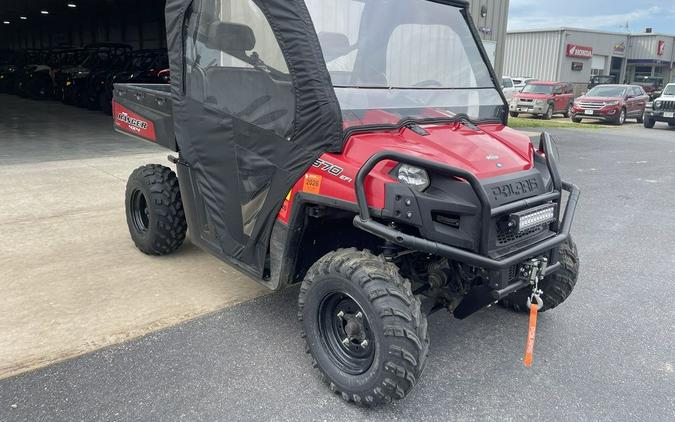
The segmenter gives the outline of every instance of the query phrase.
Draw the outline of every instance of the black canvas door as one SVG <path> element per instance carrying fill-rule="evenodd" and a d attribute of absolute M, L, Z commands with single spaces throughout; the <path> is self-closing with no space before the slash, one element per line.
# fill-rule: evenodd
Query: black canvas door
<path fill-rule="evenodd" d="M 211 241 L 222 254 L 234 260 L 257 276 L 263 276 L 269 239 L 273 223 L 287 193 L 294 183 L 320 154 L 339 143 L 341 132 L 340 113 L 311 22 L 303 1 L 225 0 L 200 0 L 188 1 L 168 0 L 167 8 L 168 39 L 174 101 L 175 131 L 182 158 L 189 164 L 198 196 L 203 200 L 207 220 L 215 238 Z M 168 25 L 180 23 L 180 33 Z"/>

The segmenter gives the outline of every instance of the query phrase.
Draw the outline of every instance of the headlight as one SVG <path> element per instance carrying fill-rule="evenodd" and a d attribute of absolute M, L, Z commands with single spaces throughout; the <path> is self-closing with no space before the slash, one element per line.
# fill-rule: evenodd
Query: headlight
<path fill-rule="evenodd" d="M 654 108 L 657 109 L 661 107 L 662 103 L 662 101 L 655 101 L 654 104 Z"/>
<path fill-rule="evenodd" d="M 618 101 L 610 101 L 605 103 L 605 106 L 615 106 L 619 105 L 620 102 Z"/>
<path fill-rule="evenodd" d="M 427 172 L 424 169 L 404 164 L 398 168 L 397 175 L 397 179 L 419 192 L 423 191 L 430 185 L 430 180 Z"/>
<path fill-rule="evenodd" d="M 534 102 L 538 105 L 544 105 L 545 103 L 545 101 L 543 100 L 537 100 Z"/>

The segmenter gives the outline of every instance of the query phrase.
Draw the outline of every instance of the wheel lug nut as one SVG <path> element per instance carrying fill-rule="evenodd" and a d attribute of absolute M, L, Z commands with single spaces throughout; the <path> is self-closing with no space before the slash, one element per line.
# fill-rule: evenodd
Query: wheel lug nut
<path fill-rule="evenodd" d="M 366 348 L 368 345 L 369 344 L 367 339 L 364 339 L 360 344 L 360 345 L 362 348 Z"/>
<path fill-rule="evenodd" d="M 357 317 L 355 318 L 362 319 L 363 316 L 361 311 L 360 311 L 354 316 Z"/>
<path fill-rule="evenodd" d="M 347 337 L 342 340 L 342 344 L 345 346 L 348 346 L 350 342 L 349 338 Z"/>
<path fill-rule="evenodd" d="M 341 319 L 344 317 L 344 313 L 342 310 L 337 313 L 337 317 Z"/>

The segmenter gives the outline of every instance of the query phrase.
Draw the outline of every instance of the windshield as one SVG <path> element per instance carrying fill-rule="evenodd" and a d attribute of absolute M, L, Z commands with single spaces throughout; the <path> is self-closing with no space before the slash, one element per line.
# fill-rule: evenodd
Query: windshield
<path fill-rule="evenodd" d="M 319 38 L 326 63 L 343 113 L 346 127 L 369 124 L 396 124 L 403 119 L 447 118 L 462 113 L 475 120 L 500 120 L 503 101 L 496 88 L 460 8 L 426 0 L 305 0 Z"/>
<path fill-rule="evenodd" d="M 597 86 L 588 91 L 587 96 L 600 97 L 622 97 L 625 95 L 626 89 L 625 87 L 617 86 Z"/>
<path fill-rule="evenodd" d="M 675 85 L 671 85 L 673 84 L 666 86 L 667 87 L 663 90 L 662 95 L 671 96 L 675 95 Z"/>
<path fill-rule="evenodd" d="M 544 94 L 552 94 L 554 87 L 553 85 L 528 84 L 526 85 L 525 85 L 521 92 L 525 93 Z"/>

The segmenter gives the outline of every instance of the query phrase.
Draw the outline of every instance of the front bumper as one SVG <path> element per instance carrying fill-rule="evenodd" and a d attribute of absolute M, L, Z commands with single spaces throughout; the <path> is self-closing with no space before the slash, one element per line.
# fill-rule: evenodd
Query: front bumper
<path fill-rule="evenodd" d="M 512 112 L 528 114 L 545 114 L 548 109 L 548 103 L 526 102 L 522 102 L 514 100 L 509 105 L 509 111 Z"/>
<path fill-rule="evenodd" d="M 655 121 L 664 122 L 671 122 L 675 121 L 675 111 L 663 110 L 658 110 L 656 111 L 652 109 L 646 109 L 645 112 L 645 116 L 650 118 Z"/>
<path fill-rule="evenodd" d="M 602 108 L 598 109 L 582 108 L 584 107 L 573 106 L 572 111 L 572 117 L 577 118 L 592 119 L 608 121 L 613 121 L 617 119 L 621 110 L 621 106 L 606 106 Z"/>
<path fill-rule="evenodd" d="M 471 173 L 435 162 L 395 152 L 380 152 L 369 159 L 357 174 L 355 186 L 359 211 L 353 222 L 356 227 L 407 249 L 432 254 L 495 272 L 506 271 L 530 258 L 548 254 L 550 264 L 544 275 L 551 274 L 560 268 L 557 253 L 559 246 L 569 238 L 572 224 L 580 192 L 577 186 L 561 181 L 555 160 L 551 159 L 552 143 L 549 135 L 544 133 L 541 137 L 541 148 L 545 154 L 547 167 L 550 173 L 553 190 L 534 196 L 497 206 L 493 206 L 488 198 L 488 194 L 479 180 Z M 391 160 L 420 167 L 441 174 L 466 181 L 475 193 L 480 203 L 479 215 L 480 223 L 478 230 L 479 242 L 475 251 L 412 235 L 372 219 L 367 203 L 365 189 L 365 178 L 380 161 Z M 552 224 L 554 231 L 551 236 L 533 241 L 503 256 L 495 257 L 490 255 L 490 228 L 494 226 L 495 219 L 499 216 L 551 202 L 556 204 L 557 214 L 556 222 Z M 525 286 L 521 280 L 511 284 L 497 284 L 489 294 L 496 301 Z M 562 220 L 560 220 L 560 208 L 563 190 L 569 193 Z"/>

